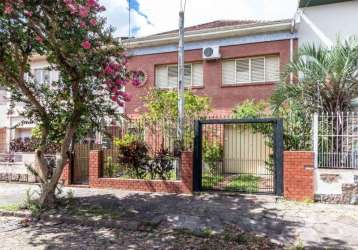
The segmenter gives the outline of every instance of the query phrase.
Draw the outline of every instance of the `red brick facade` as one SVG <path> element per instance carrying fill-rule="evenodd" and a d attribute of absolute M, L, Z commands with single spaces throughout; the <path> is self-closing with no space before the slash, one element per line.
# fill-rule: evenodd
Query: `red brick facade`
<path fill-rule="evenodd" d="M 296 200 L 301 201 L 314 199 L 314 175 L 313 171 L 314 159 L 314 152 L 285 151 L 284 154 L 284 197 L 288 199 Z"/>
<path fill-rule="evenodd" d="M 271 95 L 274 88 L 274 83 L 270 82 L 262 83 L 243 84 L 236 86 L 222 86 L 222 60 L 204 61 L 203 65 L 204 87 L 193 89 L 196 94 L 209 97 L 214 112 L 219 114 L 226 113 L 230 113 L 235 106 L 246 99 L 268 99 Z M 130 57 L 128 66 L 130 70 L 143 70 L 147 75 L 147 83 L 142 87 L 138 88 L 128 85 L 127 90 L 133 97 L 131 101 L 126 103 L 125 114 L 139 114 L 143 108 L 142 98 L 147 95 L 148 91 L 155 87 L 155 66 L 166 64 L 177 64 L 177 52 L 171 52 L 169 53 L 154 54 Z M 257 56 L 274 55 L 279 55 L 280 59 L 281 69 L 289 62 L 290 54 L 290 40 L 275 41 L 222 47 L 220 49 L 222 59 L 228 59 Z M 202 62 L 202 49 L 187 51 L 185 54 L 185 60 L 187 63 L 194 62 Z M 297 48 L 297 42 L 295 39 L 294 47 Z"/>
<path fill-rule="evenodd" d="M 135 180 L 112 178 L 100 178 L 101 164 L 101 152 L 96 150 L 90 152 L 89 161 L 89 186 L 95 188 L 114 188 L 130 190 L 137 191 L 158 192 L 179 193 L 192 193 L 192 184 L 193 180 L 192 175 L 192 165 L 193 156 L 191 152 L 186 152 L 182 153 L 181 166 L 181 180 L 179 181 L 146 180 Z"/>

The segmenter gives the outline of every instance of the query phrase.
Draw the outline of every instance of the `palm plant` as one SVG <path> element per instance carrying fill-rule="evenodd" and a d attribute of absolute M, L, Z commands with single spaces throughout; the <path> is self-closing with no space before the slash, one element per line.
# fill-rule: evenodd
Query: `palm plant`
<path fill-rule="evenodd" d="M 336 44 L 331 48 L 318 47 L 314 45 L 307 45 L 299 49 L 298 53 L 292 62 L 288 64 L 283 76 L 284 81 L 278 86 L 272 97 L 272 102 L 275 109 L 282 107 L 286 102 L 290 100 L 301 105 L 306 112 L 345 112 L 351 110 L 351 101 L 358 96 L 358 39 L 353 37 L 343 42 L 338 39 Z M 290 84 L 288 81 L 290 74 L 296 75 L 294 84 Z"/>
<path fill-rule="evenodd" d="M 338 116 L 330 115 L 326 122 L 333 125 L 331 133 L 339 135 L 346 131 L 346 124 L 341 122 L 339 118 L 343 112 L 351 111 L 352 107 L 352 100 L 358 96 L 358 39 L 353 37 L 343 42 L 338 39 L 336 44 L 331 48 L 318 47 L 314 45 L 307 45 L 299 49 L 298 53 L 292 62 L 288 64 L 283 76 L 283 81 L 278 86 L 271 99 L 274 112 L 280 113 L 281 109 L 288 109 L 290 117 L 294 117 L 294 123 L 290 118 L 288 125 L 294 127 L 291 134 L 287 139 L 298 142 L 296 146 L 300 147 L 308 145 L 310 134 L 310 117 L 312 113 L 338 113 Z M 320 147 L 325 147 L 324 151 L 333 152 L 337 155 L 343 150 L 343 137 L 333 137 L 329 140 L 336 140 L 328 144 L 332 147 L 328 148 L 320 141 Z M 288 80 L 292 73 L 295 77 L 292 85 Z M 336 159 L 329 159 L 328 162 L 334 162 Z M 340 126 L 333 126 L 336 124 L 340 124 Z"/>

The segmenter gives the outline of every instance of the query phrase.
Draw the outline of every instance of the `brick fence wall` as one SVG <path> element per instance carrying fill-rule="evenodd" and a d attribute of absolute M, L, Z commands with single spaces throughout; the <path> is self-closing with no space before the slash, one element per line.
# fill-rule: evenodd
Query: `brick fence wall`
<path fill-rule="evenodd" d="M 126 179 L 114 178 L 101 178 L 101 169 L 102 155 L 100 150 L 94 150 L 90 152 L 89 159 L 89 182 L 88 186 L 94 188 L 114 188 L 137 191 L 158 192 L 181 193 L 191 193 L 193 190 L 193 156 L 192 152 L 183 152 L 181 158 L 181 180 L 175 181 L 151 180 Z M 284 154 L 284 197 L 288 199 L 301 201 L 314 199 L 314 171 L 313 167 L 314 161 L 314 152 L 286 151 Z M 71 176 L 69 164 L 66 166 L 61 177 L 62 182 L 66 185 L 70 184 Z"/>
<path fill-rule="evenodd" d="M 183 152 L 181 159 L 181 180 L 177 181 L 149 180 L 126 179 L 112 178 L 101 178 L 101 151 L 95 150 L 90 152 L 89 159 L 89 186 L 95 188 L 114 188 L 138 191 L 157 192 L 182 193 L 192 193 L 192 166 L 193 156 L 192 152 Z"/>
<path fill-rule="evenodd" d="M 313 200 L 314 198 L 314 152 L 298 151 L 285 151 L 284 154 L 284 197 L 288 199 L 301 201 L 306 200 Z"/>

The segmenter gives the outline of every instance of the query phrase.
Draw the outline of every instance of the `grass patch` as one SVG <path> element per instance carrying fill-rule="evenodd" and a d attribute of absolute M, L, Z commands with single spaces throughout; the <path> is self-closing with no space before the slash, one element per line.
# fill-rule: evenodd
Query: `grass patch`
<path fill-rule="evenodd" d="M 223 176 L 214 176 L 204 175 L 206 176 L 202 176 L 202 188 L 207 189 L 213 188 L 215 186 L 220 182 L 222 182 L 224 178 Z"/>
<path fill-rule="evenodd" d="M 12 204 L 10 205 L 0 205 L 0 210 L 11 212 L 15 212 L 20 210 L 23 208 L 20 205 L 16 204 Z"/>
<path fill-rule="evenodd" d="M 230 182 L 225 188 L 225 191 L 239 191 L 252 193 L 254 192 L 258 192 L 259 190 L 259 185 L 260 177 L 258 177 L 251 175 L 239 175 L 241 176 L 234 177 Z"/>

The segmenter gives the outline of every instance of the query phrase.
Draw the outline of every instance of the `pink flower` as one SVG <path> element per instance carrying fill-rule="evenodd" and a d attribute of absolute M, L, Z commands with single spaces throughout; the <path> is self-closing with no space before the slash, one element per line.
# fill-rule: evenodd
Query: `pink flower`
<path fill-rule="evenodd" d="M 140 80 L 138 78 L 134 78 L 133 80 L 132 78 L 132 85 L 135 86 L 140 86 L 141 84 Z"/>
<path fill-rule="evenodd" d="M 84 29 L 88 27 L 87 26 L 85 22 L 81 21 L 80 24 L 80 28 Z"/>
<path fill-rule="evenodd" d="M 77 13 L 78 9 L 76 5 L 71 3 L 69 4 L 67 4 L 67 8 L 69 9 L 71 14 L 73 14 Z"/>
<path fill-rule="evenodd" d="M 84 18 L 88 16 L 89 14 L 90 9 L 87 7 L 80 5 L 79 8 L 79 13 L 80 17 Z"/>
<path fill-rule="evenodd" d="M 117 87 L 113 87 L 112 92 L 112 93 L 116 93 L 114 94 L 118 93 L 118 88 Z"/>
<path fill-rule="evenodd" d="M 95 0 L 87 0 L 87 6 L 89 7 L 93 7 L 97 6 L 97 1 Z"/>
<path fill-rule="evenodd" d="M 111 64 L 110 62 L 110 66 L 114 71 L 118 71 L 120 69 L 120 65 L 118 63 L 114 62 L 112 62 Z"/>
<path fill-rule="evenodd" d="M 121 107 L 125 106 L 124 105 L 124 102 L 123 102 L 119 100 L 118 99 L 117 104 Z"/>
<path fill-rule="evenodd" d="M 33 14 L 33 12 L 29 11 L 25 13 L 26 16 L 31 17 Z"/>
<path fill-rule="evenodd" d="M 111 80 L 106 80 L 105 83 L 111 90 L 112 85 L 112 81 Z"/>
<path fill-rule="evenodd" d="M 93 26 L 96 26 L 97 22 L 97 20 L 93 18 L 93 19 L 90 20 L 90 24 Z"/>
<path fill-rule="evenodd" d="M 43 38 L 39 36 L 36 36 L 35 39 L 38 43 L 43 43 Z"/>
<path fill-rule="evenodd" d="M 13 9 L 11 5 L 7 4 L 5 6 L 4 13 L 7 14 L 11 14 L 13 11 Z"/>
<path fill-rule="evenodd" d="M 131 96 L 127 93 L 124 93 L 123 96 L 123 98 L 125 102 L 129 102 L 131 100 Z"/>
<path fill-rule="evenodd" d="M 121 79 L 116 79 L 115 81 L 116 85 L 120 86 L 124 84 L 124 81 Z"/>
<path fill-rule="evenodd" d="M 113 68 L 109 65 L 107 65 L 104 70 L 106 74 L 107 74 L 111 75 L 115 73 L 114 72 Z"/>
<path fill-rule="evenodd" d="M 91 47 L 91 43 L 87 40 L 83 41 L 81 44 L 82 48 L 86 49 L 90 49 Z"/>
<path fill-rule="evenodd" d="M 118 96 L 115 95 L 111 97 L 112 101 L 114 101 L 114 102 L 118 100 Z"/>

